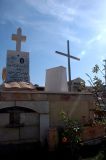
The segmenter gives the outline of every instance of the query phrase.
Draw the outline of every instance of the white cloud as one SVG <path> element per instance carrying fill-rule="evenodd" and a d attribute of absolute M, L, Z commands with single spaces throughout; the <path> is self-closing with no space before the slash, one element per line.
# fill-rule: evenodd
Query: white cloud
<path fill-rule="evenodd" d="M 101 36 L 97 34 L 100 33 L 103 28 L 106 28 L 106 23 L 104 19 L 102 18 L 104 14 L 106 15 L 105 7 L 103 6 L 106 6 L 106 2 L 103 0 L 102 3 L 100 1 L 94 0 L 93 0 L 91 4 L 91 1 L 79 0 L 80 1 L 76 0 L 67 1 L 59 0 L 25 0 L 28 4 L 32 6 L 34 9 L 40 13 L 45 16 L 52 16 L 61 21 L 65 21 L 66 25 L 69 27 L 70 32 L 73 31 L 78 32 L 80 28 L 81 29 L 82 35 L 83 38 L 83 28 L 86 29 L 86 32 L 94 31 L 93 32 L 92 38 L 88 37 L 91 39 L 87 42 L 88 44 L 86 45 L 92 44 L 96 41 L 101 39 Z M 72 37 L 72 41 L 78 42 L 80 38 L 78 38 L 78 34 L 73 36 Z M 66 29 L 63 30 L 66 31 L 66 35 L 68 36 Z M 72 27 L 70 27 L 68 26 L 72 25 Z M 96 35 L 98 36 L 96 38 L 95 34 Z M 57 21 L 57 25 L 59 25 Z M 73 27 L 74 25 L 76 28 Z M 70 36 L 71 37 L 71 34 L 69 34 Z M 62 25 L 61 23 L 60 25 Z M 86 34 L 88 34 L 87 32 Z"/>
<path fill-rule="evenodd" d="M 49 15 L 54 16 L 59 19 L 61 20 L 68 21 L 73 21 L 74 17 L 76 14 L 76 9 L 72 7 L 67 5 L 67 3 L 63 3 L 61 0 L 61 2 L 57 0 L 46 0 L 46 1 L 44 0 L 40 1 L 42 0 L 38 0 L 34 1 L 36 0 L 32 0 L 28 1 L 30 0 L 25 0 L 27 3 L 33 7 L 39 12 L 45 15 Z"/>
<path fill-rule="evenodd" d="M 78 37 L 73 29 L 69 29 L 68 27 L 60 27 L 62 28 L 59 27 L 58 33 L 64 38 L 71 41 L 72 42 L 77 43 L 75 44 L 80 44 L 81 42 L 81 41 L 80 37 Z M 55 30 L 55 32 L 56 32 L 56 31 Z"/>
<path fill-rule="evenodd" d="M 5 19 L 6 20 L 10 21 L 13 23 L 18 23 L 22 25 L 32 27 L 30 28 L 42 30 L 49 34 L 53 34 L 69 40 L 77 44 L 83 44 L 82 47 L 83 48 L 81 53 L 79 54 L 83 57 L 87 54 L 88 50 L 94 47 L 95 44 L 103 46 L 104 45 L 106 41 L 105 36 L 106 38 L 106 26 L 105 17 L 106 13 L 105 9 L 106 3 L 104 0 L 102 2 L 95 0 L 91 1 L 79 0 L 63 1 L 65 0 L 24 0 L 25 3 L 26 1 L 28 5 L 25 4 L 25 7 L 28 7 L 29 4 L 31 6 L 28 8 L 34 7 L 32 8 L 36 10 L 35 11 L 39 12 L 42 18 L 40 19 L 36 18 L 35 14 L 34 15 L 35 17 L 33 17 L 34 10 L 33 9 L 33 14 L 29 9 L 27 15 L 26 13 L 27 9 L 22 12 L 16 12 L 18 11 L 14 9 L 14 13 L 9 11 L 5 11 L 4 16 L 4 20 L 0 22 L 2 23 L 6 23 Z M 94 33 L 93 34 L 89 36 L 90 32 Z M 84 28 L 86 32 L 82 33 Z M 47 19 L 45 21 L 45 17 L 43 20 L 44 15 Z M 86 36 L 88 36 L 88 40 L 86 40 Z M 33 18 L 30 19 L 31 15 Z M 53 18 L 54 21 L 50 20 Z M 60 21 L 55 21 L 58 19 Z M 52 16 L 51 19 L 49 16 Z"/>
<path fill-rule="evenodd" d="M 101 32 L 94 35 L 93 36 L 92 38 L 85 42 L 84 49 L 85 50 L 82 50 L 81 54 L 80 52 L 80 57 L 83 57 L 89 53 L 89 55 L 91 51 L 91 54 L 93 49 L 94 54 L 97 53 L 97 57 L 99 61 L 101 61 L 106 57 L 104 51 L 106 49 L 105 45 L 106 47 L 106 29 L 101 28 L 103 29 L 100 31 Z"/>

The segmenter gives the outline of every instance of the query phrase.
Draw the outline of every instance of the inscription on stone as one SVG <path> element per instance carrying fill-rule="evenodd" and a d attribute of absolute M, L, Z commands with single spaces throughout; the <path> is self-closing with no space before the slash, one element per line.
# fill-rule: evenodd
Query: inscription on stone
<path fill-rule="evenodd" d="M 25 52 L 21 52 L 21 54 L 15 51 L 8 51 L 7 54 L 7 79 L 8 83 L 10 81 L 22 81 L 29 82 L 29 53 Z"/>

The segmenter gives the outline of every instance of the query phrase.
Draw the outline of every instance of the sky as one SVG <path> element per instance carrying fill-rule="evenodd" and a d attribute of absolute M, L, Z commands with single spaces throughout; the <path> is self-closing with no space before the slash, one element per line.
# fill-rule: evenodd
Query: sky
<path fill-rule="evenodd" d="M 106 59 L 106 0 L 59 0 L 0 0 L 0 83 L 2 83 L 2 69 L 6 66 L 6 62 L 7 50 L 15 50 L 16 46 L 15 42 L 11 40 L 11 35 L 16 33 L 17 28 L 21 27 L 23 36 L 25 34 L 27 38 L 25 43 L 22 43 L 22 51 L 29 52 L 30 62 L 30 80 L 33 84 L 37 84 L 41 86 L 45 85 L 46 70 L 54 67 L 63 66 L 67 68 L 68 64 L 67 62 L 67 58 L 54 52 L 57 51 L 67 53 L 67 39 L 70 43 L 70 55 L 80 58 L 80 62 L 71 58 L 71 78 L 74 79 L 78 77 L 82 78 L 87 84 L 89 79 L 86 74 L 87 73 L 92 77 L 92 69 L 96 63 L 103 69 L 104 59 Z M 103 78 L 101 74 L 98 75 Z M 68 80 L 68 73 L 67 78 Z"/>

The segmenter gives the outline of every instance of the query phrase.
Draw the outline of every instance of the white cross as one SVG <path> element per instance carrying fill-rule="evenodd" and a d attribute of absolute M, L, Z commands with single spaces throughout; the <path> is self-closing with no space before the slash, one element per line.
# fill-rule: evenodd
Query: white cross
<path fill-rule="evenodd" d="M 12 34 L 12 40 L 16 41 L 16 51 L 21 51 L 21 41 L 24 42 L 26 41 L 26 36 L 22 36 L 22 32 L 21 28 L 18 28 L 17 30 L 17 34 Z"/>

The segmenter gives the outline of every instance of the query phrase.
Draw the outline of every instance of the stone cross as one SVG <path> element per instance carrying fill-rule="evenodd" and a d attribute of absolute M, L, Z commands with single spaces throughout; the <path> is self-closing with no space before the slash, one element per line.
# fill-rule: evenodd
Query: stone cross
<path fill-rule="evenodd" d="M 63 52 L 56 51 L 56 53 L 67 57 L 68 59 L 68 70 L 69 84 L 69 91 L 71 91 L 71 69 L 70 62 L 70 58 L 77 60 L 81 60 L 78 58 L 70 55 L 69 42 L 69 40 L 67 40 L 67 54 L 65 53 L 61 53 Z"/>
<path fill-rule="evenodd" d="M 16 41 L 16 50 L 8 50 L 7 52 L 7 56 L 6 71 L 6 82 L 19 82 L 23 81 L 24 82 L 28 82 L 28 83 L 30 82 L 29 69 L 29 52 L 27 52 L 21 51 L 21 42 L 26 40 L 26 36 L 23 36 L 22 33 L 21 28 L 18 28 L 17 30 L 17 34 L 12 34 L 12 40 Z M 5 77 L 4 78 L 5 80 Z"/>
<path fill-rule="evenodd" d="M 21 41 L 24 42 L 26 41 L 26 36 L 22 36 L 22 32 L 21 28 L 18 28 L 17 30 L 17 34 L 12 34 L 12 40 L 16 41 L 16 51 L 19 51 L 20 53 L 21 49 Z"/>

